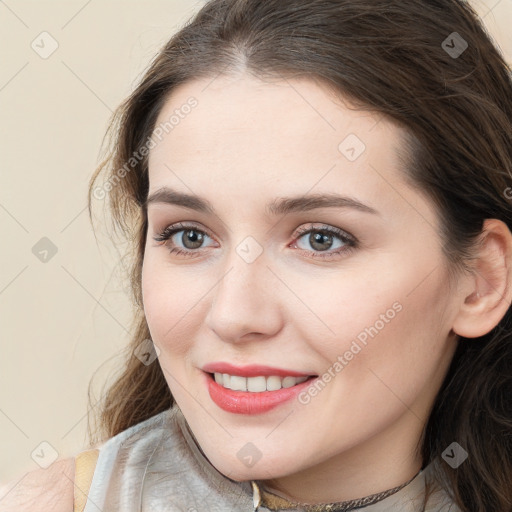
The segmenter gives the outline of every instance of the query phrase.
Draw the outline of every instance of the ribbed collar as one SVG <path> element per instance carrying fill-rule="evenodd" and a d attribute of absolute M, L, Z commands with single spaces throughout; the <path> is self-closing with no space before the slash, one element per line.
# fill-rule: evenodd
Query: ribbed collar
<path fill-rule="evenodd" d="M 393 488 L 361 498 L 346 501 L 314 505 L 295 502 L 291 502 L 284 498 L 264 489 L 261 483 L 256 481 L 251 481 L 253 496 L 254 511 L 256 512 L 260 507 L 264 506 L 271 511 L 292 510 L 300 509 L 306 512 L 346 512 L 362 508 L 379 502 L 396 493 L 405 487 L 410 483 L 420 474 L 421 470 L 406 482 Z"/>

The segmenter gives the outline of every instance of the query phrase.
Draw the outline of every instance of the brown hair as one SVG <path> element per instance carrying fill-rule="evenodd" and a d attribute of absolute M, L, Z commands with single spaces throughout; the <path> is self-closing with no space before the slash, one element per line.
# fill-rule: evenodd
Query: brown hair
<path fill-rule="evenodd" d="M 461 0 L 211 0 L 159 52 L 133 93 L 116 110 L 109 126 L 109 152 L 90 181 L 89 204 L 107 190 L 114 228 L 126 236 L 135 249 L 131 270 L 131 282 L 136 308 L 132 342 L 127 349 L 126 365 L 103 399 L 99 416 L 100 439 L 108 438 L 172 406 L 173 400 L 159 364 L 143 365 L 133 352 L 142 341 L 151 338 L 142 309 L 141 276 L 147 223 L 145 202 L 148 190 L 147 156 L 138 152 L 155 129 L 155 120 L 174 87 L 186 82 L 244 70 L 259 78 L 306 77 L 320 82 L 333 92 L 349 98 L 366 109 L 390 117 L 406 129 L 407 180 L 436 204 L 442 223 L 443 248 L 452 269 L 466 269 L 485 218 L 497 218 L 512 226 L 511 184 L 512 156 L 512 84 L 510 71 L 471 7 Z M 476 339 L 461 339 L 419 444 L 425 465 L 436 458 L 455 440 L 470 454 L 467 460 L 455 470 L 440 464 L 437 483 L 446 489 L 463 511 L 512 511 L 512 407 L 511 402 L 512 314 L 510 309 L 493 331 Z M 98 187 L 98 177 L 104 175 L 106 180 Z"/>

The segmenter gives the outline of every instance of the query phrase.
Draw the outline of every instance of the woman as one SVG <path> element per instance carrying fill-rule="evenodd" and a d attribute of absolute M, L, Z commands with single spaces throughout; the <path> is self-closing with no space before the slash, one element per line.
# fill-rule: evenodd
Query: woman
<path fill-rule="evenodd" d="M 110 128 L 112 150 L 91 181 L 90 198 L 109 198 L 114 221 L 134 244 L 132 283 L 137 306 L 134 333 L 124 371 L 107 393 L 100 416 L 99 448 L 79 456 L 74 490 L 76 510 L 245 510 L 407 510 L 512 511 L 511 299 L 512 261 L 512 110 L 510 70 L 465 1 L 333 0 L 212 0 L 167 43 L 132 94 L 117 111 Z"/>

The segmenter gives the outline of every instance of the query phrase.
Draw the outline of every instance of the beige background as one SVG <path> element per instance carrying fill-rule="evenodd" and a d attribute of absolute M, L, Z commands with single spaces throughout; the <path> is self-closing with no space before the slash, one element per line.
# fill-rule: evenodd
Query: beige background
<path fill-rule="evenodd" d="M 126 285 L 120 278 L 119 254 L 100 227 L 95 240 L 86 209 L 87 182 L 98 161 L 100 144 L 111 112 L 132 89 L 137 79 L 159 48 L 205 2 L 178 0 L 144 1 L 83 0 L 77 1 L 40 1 L 0 0 L 0 33 L 3 37 L 0 76 L 0 139 L 2 143 L 0 214 L 2 261 L 0 273 L 0 482 L 21 477 L 27 472 L 58 457 L 73 456 L 86 445 L 87 387 L 94 371 L 98 369 L 96 391 L 116 367 L 116 359 L 107 360 L 119 352 L 128 339 L 130 308 Z M 512 0 L 480 0 L 474 4 L 508 59 L 512 63 Z M 58 44 L 56 51 L 47 58 L 41 58 L 53 45 Z M 53 255 L 47 241 L 40 241 L 45 236 L 58 251 Z"/>

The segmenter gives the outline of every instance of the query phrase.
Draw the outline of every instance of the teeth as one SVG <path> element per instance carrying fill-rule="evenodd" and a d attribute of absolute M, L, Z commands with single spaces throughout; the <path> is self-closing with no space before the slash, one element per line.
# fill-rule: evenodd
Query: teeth
<path fill-rule="evenodd" d="M 285 377 L 282 382 L 283 389 L 284 388 L 288 388 L 293 386 L 297 383 L 295 377 Z"/>
<path fill-rule="evenodd" d="M 288 388 L 294 386 L 307 380 L 309 377 L 296 377 L 288 376 L 283 378 L 278 376 L 271 376 L 267 377 L 263 376 L 252 377 L 248 378 L 239 376 L 232 376 L 228 374 L 214 373 L 214 378 L 217 383 L 226 388 L 238 391 L 260 392 L 267 391 L 275 391 L 284 388 Z"/>
<path fill-rule="evenodd" d="M 277 376 L 271 376 L 267 377 L 267 389 L 268 391 L 272 391 L 281 389 L 281 378 Z"/>
<path fill-rule="evenodd" d="M 260 377 L 244 378 L 242 377 L 245 382 L 246 380 L 247 384 L 247 391 L 254 392 L 262 392 L 267 390 L 266 385 L 266 378 L 263 376 L 258 376 Z M 232 379 L 235 377 L 231 377 Z"/>
<path fill-rule="evenodd" d="M 243 377 L 237 376 L 231 376 L 230 379 L 230 387 L 232 390 L 239 391 L 247 391 L 247 379 Z"/>

